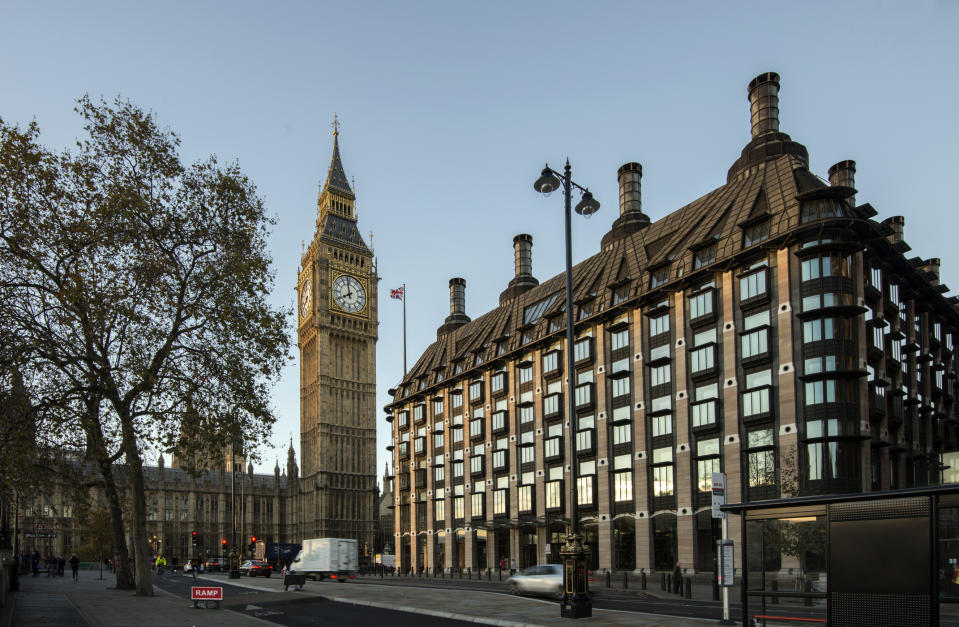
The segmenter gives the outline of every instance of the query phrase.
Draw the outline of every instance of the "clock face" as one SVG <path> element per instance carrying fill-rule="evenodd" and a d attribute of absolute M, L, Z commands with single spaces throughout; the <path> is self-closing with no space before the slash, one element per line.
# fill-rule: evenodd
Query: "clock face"
<path fill-rule="evenodd" d="M 301 292 L 301 305 L 300 309 L 301 317 L 305 318 L 310 314 L 312 302 L 312 281 L 308 280 L 304 285 Z"/>
<path fill-rule="evenodd" d="M 358 313 L 364 309 L 366 304 L 366 294 L 364 289 L 360 282 L 354 277 L 349 275 L 341 275 L 335 279 L 332 285 L 332 293 L 335 303 L 344 311 L 350 313 Z"/>

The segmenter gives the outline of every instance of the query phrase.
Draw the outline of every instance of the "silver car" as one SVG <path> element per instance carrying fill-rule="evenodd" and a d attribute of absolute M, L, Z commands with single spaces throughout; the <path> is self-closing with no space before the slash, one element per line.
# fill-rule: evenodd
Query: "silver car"
<path fill-rule="evenodd" d="M 549 596 L 553 598 L 561 598 L 563 594 L 563 573 L 562 566 L 557 564 L 544 564 L 530 567 L 507 579 L 506 584 L 511 594 L 525 594 Z"/>

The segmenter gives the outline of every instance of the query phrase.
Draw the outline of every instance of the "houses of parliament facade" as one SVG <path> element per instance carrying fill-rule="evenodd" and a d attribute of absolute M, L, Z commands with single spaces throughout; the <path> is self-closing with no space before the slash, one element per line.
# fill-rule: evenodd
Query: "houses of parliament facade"
<path fill-rule="evenodd" d="M 226 452 L 222 460 L 212 460 L 212 468 L 192 475 L 175 455 L 168 467 L 162 455 L 157 466 L 145 467 L 148 539 L 154 552 L 183 560 L 194 555 L 218 555 L 234 540 L 242 550 L 254 535 L 258 542 L 296 543 L 305 538 L 336 537 L 357 539 L 361 563 L 383 548 L 384 541 L 375 542 L 378 494 L 375 472 L 375 346 L 377 338 L 377 275 L 373 254 L 358 231 L 353 192 L 342 165 L 338 143 L 338 127 L 335 122 L 332 157 L 326 181 L 318 197 L 314 238 L 302 253 L 295 286 L 297 297 L 297 341 L 299 348 L 301 450 L 299 464 L 291 441 L 283 469 L 278 461 L 271 474 L 255 473 L 242 451 Z M 77 508 L 65 486 L 52 486 L 48 492 L 39 492 L 18 511 L 22 550 L 69 555 L 84 543 L 75 512 Z M 236 538 L 232 538 L 234 506 L 236 510 Z M 123 485 L 123 467 L 117 466 L 117 475 Z"/>

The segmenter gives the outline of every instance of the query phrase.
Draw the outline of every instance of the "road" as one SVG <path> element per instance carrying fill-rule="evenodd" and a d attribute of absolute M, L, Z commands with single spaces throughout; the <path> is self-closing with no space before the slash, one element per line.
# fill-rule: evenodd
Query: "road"
<path fill-rule="evenodd" d="M 328 625 L 333 624 L 341 626 L 395 625 L 413 627 L 442 627 L 446 626 L 467 627 L 476 624 L 444 618 L 331 601 L 321 596 L 295 597 L 294 593 L 276 592 L 263 592 L 233 585 L 225 575 L 212 577 L 215 581 L 204 579 L 195 584 L 191 576 L 166 575 L 154 579 L 155 586 L 188 600 L 190 596 L 190 589 L 193 585 L 216 585 L 224 588 L 223 608 L 242 612 L 277 624 L 291 626 Z"/>

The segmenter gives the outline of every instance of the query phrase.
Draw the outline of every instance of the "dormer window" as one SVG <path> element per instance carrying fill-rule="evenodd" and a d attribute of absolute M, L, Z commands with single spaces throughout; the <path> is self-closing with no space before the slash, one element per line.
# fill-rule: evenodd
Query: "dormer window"
<path fill-rule="evenodd" d="M 670 269 L 669 264 L 658 269 L 652 271 L 650 275 L 650 288 L 655 288 L 668 282 L 670 273 Z"/>
<path fill-rule="evenodd" d="M 717 250 L 717 243 L 713 243 L 700 248 L 694 252 L 693 259 L 693 268 L 696 269 L 702 268 L 712 263 L 716 260 Z"/>
<path fill-rule="evenodd" d="M 769 236 L 770 232 L 770 223 L 768 219 L 762 221 L 743 228 L 743 248 L 748 247 L 766 240 Z"/>
<path fill-rule="evenodd" d="M 524 324 L 533 324 L 540 319 L 545 312 L 554 304 L 561 294 L 557 292 L 531 305 L 527 306 L 524 310 Z"/>
<path fill-rule="evenodd" d="M 582 320 L 590 316 L 594 313 L 594 302 L 591 300 L 579 304 L 577 314 L 577 320 Z"/>

